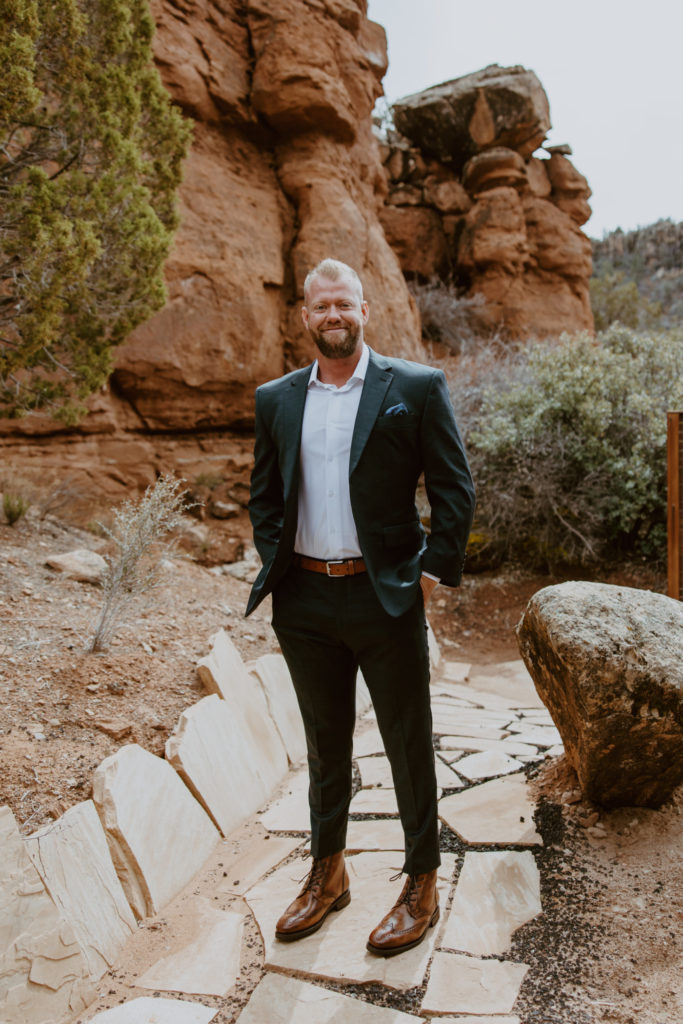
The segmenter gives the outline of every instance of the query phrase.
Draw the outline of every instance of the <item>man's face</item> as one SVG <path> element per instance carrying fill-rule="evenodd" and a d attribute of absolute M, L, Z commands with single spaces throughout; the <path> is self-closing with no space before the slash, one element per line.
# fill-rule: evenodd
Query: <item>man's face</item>
<path fill-rule="evenodd" d="M 368 319 L 369 313 L 367 302 L 361 300 L 357 284 L 353 280 L 343 277 L 336 281 L 322 276 L 316 276 L 311 283 L 306 304 L 302 309 L 302 319 L 320 353 L 328 359 L 340 359 L 349 357 L 361 349 L 363 341 L 363 328 Z"/>

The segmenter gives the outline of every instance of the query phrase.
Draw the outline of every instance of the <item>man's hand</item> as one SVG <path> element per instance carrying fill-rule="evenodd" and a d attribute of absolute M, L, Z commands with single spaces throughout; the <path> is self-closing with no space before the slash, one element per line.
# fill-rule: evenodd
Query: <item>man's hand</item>
<path fill-rule="evenodd" d="M 438 585 L 438 581 L 422 573 L 420 580 L 420 583 L 425 607 L 426 607 L 436 586 Z"/>

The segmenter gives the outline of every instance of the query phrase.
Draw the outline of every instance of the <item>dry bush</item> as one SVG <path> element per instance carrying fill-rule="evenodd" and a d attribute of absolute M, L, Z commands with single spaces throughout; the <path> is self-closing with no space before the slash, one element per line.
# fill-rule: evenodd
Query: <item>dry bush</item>
<path fill-rule="evenodd" d="M 101 524 L 102 532 L 112 543 L 114 552 L 106 557 L 107 567 L 102 581 L 103 605 L 90 647 L 91 651 L 104 650 L 117 627 L 130 615 L 137 604 L 137 599 L 153 590 L 161 581 L 161 564 L 170 551 L 169 534 L 180 526 L 185 505 L 185 494 L 181 482 L 166 474 L 148 488 L 142 498 L 136 501 L 128 500 L 112 511 L 113 521 L 111 528 Z"/>
<path fill-rule="evenodd" d="M 483 314 L 486 306 L 486 299 L 480 294 L 469 297 L 465 296 L 454 285 L 445 283 L 438 278 L 432 278 L 427 284 L 421 284 L 414 281 L 408 282 L 408 287 L 416 302 L 421 317 L 423 338 L 428 341 L 438 342 L 444 345 L 455 354 L 461 354 L 481 345 L 483 341 L 492 339 L 492 331 L 485 326 Z"/>

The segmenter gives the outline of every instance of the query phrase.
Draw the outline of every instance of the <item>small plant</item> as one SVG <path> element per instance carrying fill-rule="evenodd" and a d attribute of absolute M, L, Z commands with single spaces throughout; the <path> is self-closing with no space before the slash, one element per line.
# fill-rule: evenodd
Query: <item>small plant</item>
<path fill-rule="evenodd" d="M 180 482 L 171 476 L 164 475 L 148 488 L 142 498 L 137 501 L 129 500 L 113 511 L 113 523 L 111 529 L 102 524 L 102 532 L 113 543 L 114 551 L 106 558 L 107 566 L 102 583 L 104 599 L 101 613 L 89 650 L 98 652 L 106 647 L 116 628 L 132 611 L 140 597 L 154 589 L 160 582 L 161 562 L 169 554 L 168 534 L 181 525 L 185 493 Z"/>
<path fill-rule="evenodd" d="M 207 487 L 209 490 L 213 490 L 224 482 L 224 478 L 218 474 L 207 471 L 199 474 L 195 479 L 194 484 L 195 487 Z"/>
<path fill-rule="evenodd" d="M 3 492 L 3 511 L 8 524 L 12 526 L 22 518 L 27 512 L 30 506 L 30 502 L 20 495 L 13 494 L 9 492 Z"/>
<path fill-rule="evenodd" d="M 453 285 L 444 283 L 439 278 L 432 278 L 426 285 L 409 281 L 409 288 L 414 298 L 421 316 L 423 336 L 425 340 L 440 343 L 456 354 L 462 354 L 478 344 L 492 333 L 486 322 L 486 299 L 481 295 L 465 296 Z"/>

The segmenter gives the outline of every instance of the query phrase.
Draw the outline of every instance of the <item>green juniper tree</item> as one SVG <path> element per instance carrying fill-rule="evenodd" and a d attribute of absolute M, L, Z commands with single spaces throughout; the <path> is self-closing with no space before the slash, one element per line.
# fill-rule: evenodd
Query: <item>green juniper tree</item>
<path fill-rule="evenodd" d="M 191 129 L 171 104 L 153 64 L 151 44 L 154 26 L 146 0 L 0 0 L 0 66 L 4 69 L 0 100 L 0 414 L 11 417 L 44 407 L 66 422 L 74 422 L 83 411 L 82 401 L 106 380 L 112 365 L 111 352 L 133 328 L 162 306 L 165 298 L 162 270 L 176 224 L 175 197 Z"/>

